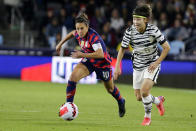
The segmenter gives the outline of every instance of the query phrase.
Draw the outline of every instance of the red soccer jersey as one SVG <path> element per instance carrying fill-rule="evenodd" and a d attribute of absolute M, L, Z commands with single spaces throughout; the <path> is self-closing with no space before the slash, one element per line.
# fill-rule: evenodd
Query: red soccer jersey
<path fill-rule="evenodd" d="M 102 47 L 103 53 L 104 51 L 104 58 L 98 59 L 88 58 L 93 65 L 98 68 L 102 68 L 109 67 L 109 69 L 111 65 L 111 61 L 112 61 L 109 54 L 108 53 L 104 42 L 100 35 L 94 30 L 90 28 L 89 29 L 86 36 L 83 38 L 81 38 L 78 34 L 76 30 L 75 35 L 75 37 L 78 41 L 81 48 L 84 52 L 85 53 L 91 53 L 95 52 L 92 46 L 95 44 L 96 44 L 100 43 Z"/>

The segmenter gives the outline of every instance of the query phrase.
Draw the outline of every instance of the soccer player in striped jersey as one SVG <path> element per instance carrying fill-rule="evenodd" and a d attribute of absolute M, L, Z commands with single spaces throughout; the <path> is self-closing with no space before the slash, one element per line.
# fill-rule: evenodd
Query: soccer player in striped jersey
<path fill-rule="evenodd" d="M 150 125 L 151 121 L 151 115 L 152 103 L 156 104 L 157 107 L 161 116 L 164 115 L 164 105 L 163 107 L 164 98 L 163 96 L 155 97 L 150 94 L 150 91 L 153 86 L 156 82 L 160 69 L 161 62 L 162 62 L 167 55 L 170 49 L 170 47 L 164 36 L 156 26 L 148 23 L 148 21 L 151 15 L 151 9 L 149 5 L 144 4 L 136 7 L 133 12 L 133 25 L 131 26 L 125 31 L 119 52 L 117 57 L 117 61 L 114 74 L 114 79 L 116 80 L 120 74 L 121 73 L 120 66 L 120 62 L 122 59 L 125 52 L 125 49 L 128 48 L 128 47 L 130 43 L 133 48 L 133 53 L 132 51 L 133 57 L 132 56 L 133 68 L 133 85 L 134 91 L 136 98 L 138 101 L 142 101 L 144 106 L 145 112 L 144 121 L 143 119 L 142 125 Z M 158 56 L 158 43 L 162 46 L 163 50 L 160 56 Z"/>
<path fill-rule="evenodd" d="M 73 102 L 76 89 L 76 85 L 79 80 L 89 75 L 93 72 L 95 71 L 98 79 L 102 80 L 107 91 L 117 100 L 119 109 L 119 117 L 123 117 L 125 113 L 125 99 L 121 97 L 121 95 L 119 89 L 115 86 L 113 81 L 112 74 L 111 59 L 106 49 L 104 42 L 100 36 L 96 31 L 89 27 L 89 21 L 87 16 L 85 13 L 81 13 L 76 17 L 75 22 L 75 24 L 76 30 L 74 30 L 67 35 L 56 47 L 56 49 L 59 55 L 62 46 L 64 42 L 73 37 L 75 37 L 77 40 L 82 50 L 83 51 L 78 51 L 72 52 L 71 56 L 74 58 L 82 58 L 81 62 L 77 64 L 77 65 L 74 69 L 69 79 L 67 86 L 66 93 L 67 97 L 66 98 L 67 102 Z"/>

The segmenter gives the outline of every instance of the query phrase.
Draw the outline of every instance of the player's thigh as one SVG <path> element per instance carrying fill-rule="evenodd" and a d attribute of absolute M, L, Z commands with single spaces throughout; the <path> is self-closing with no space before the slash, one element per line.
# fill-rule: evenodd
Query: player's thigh
<path fill-rule="evenodd" d="M 88 69 L 84 64 L 80 63 L 78 63 L 74 69 L 71 75 L 69 80 L 72 81 L 78 82 L 79 80 L 89 75 L 90 73 Z"/>
<path fill-rule="evenodd" d="M 148 70 L 148 69 L 147 67 L 144 71 L 144 77 L 143 75 L 144 79 L 141 86 L 141 91 L 142 97 L 144 94 L 144 96 L 149 94 L 150 92 L 150 90 L 156 82 L 157 79 L 160 71 L 160 65 L 158 66 L 157 67 L 154 71 L 150 73 Z"/>
<path fill-rule="evenodd" d="M 159 73 L 161 69 L 160 65 L 158 66 L 157 67 L 153 72 L 149 72 L 147 67 L 144 71 L 144 77 L 143 75 L 144 79 L 147 78 L 152 80 L 152 82 L 153 80 L 155 84 L 156 83 L 158 78 Z"/>
<path fill-rule="evenodd" d="M 144 97 L 150 93 L 150 91 L 154 84 L 154 81 L 148 78 L 145 78 L 142 83 L 141 88 L 141 93 L 143 97 Z"/>

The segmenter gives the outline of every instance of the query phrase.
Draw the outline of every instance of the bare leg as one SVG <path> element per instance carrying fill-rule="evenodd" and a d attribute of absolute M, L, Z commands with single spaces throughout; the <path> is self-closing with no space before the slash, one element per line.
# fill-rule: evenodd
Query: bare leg
<path fill-rule="evenodd" d="M 73 102 L 76 90 L 76 85 L 79 80 L 89 75 L 89 72 L 86 66 L 81 63 L 79 63 L 74 69 L 69 79 L 67 86 L 66 92 L 67 98 L 67 102 Z"/>

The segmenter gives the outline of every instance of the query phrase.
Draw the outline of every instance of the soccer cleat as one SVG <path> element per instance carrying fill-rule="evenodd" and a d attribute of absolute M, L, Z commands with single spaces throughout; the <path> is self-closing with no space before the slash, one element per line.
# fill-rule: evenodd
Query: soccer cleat
<path fill-rule="evenodd" d="M 119 109 L 119 116 L 122 117 L 123 117 L 126 111 L 125 110 L 125 99 L 123 99 L 123 103 L 118 103 Z"/>
<path fill-rule="evenodd" d="M 160 101 L 159 105 L 157 105 L 158 111 L 159 109 L 160 116 L 163 116 L 165 111 L 163 103 L 165 100 L 164 96 L 159 96 L 158 98 Z"/>
<path fill-rule="evenodd" d="M 151 118 L 145 117 L 144 118 L 144 119 L 142 123 L 140 124 L 144 126 L 149 126 L 151 123 Z"/>

